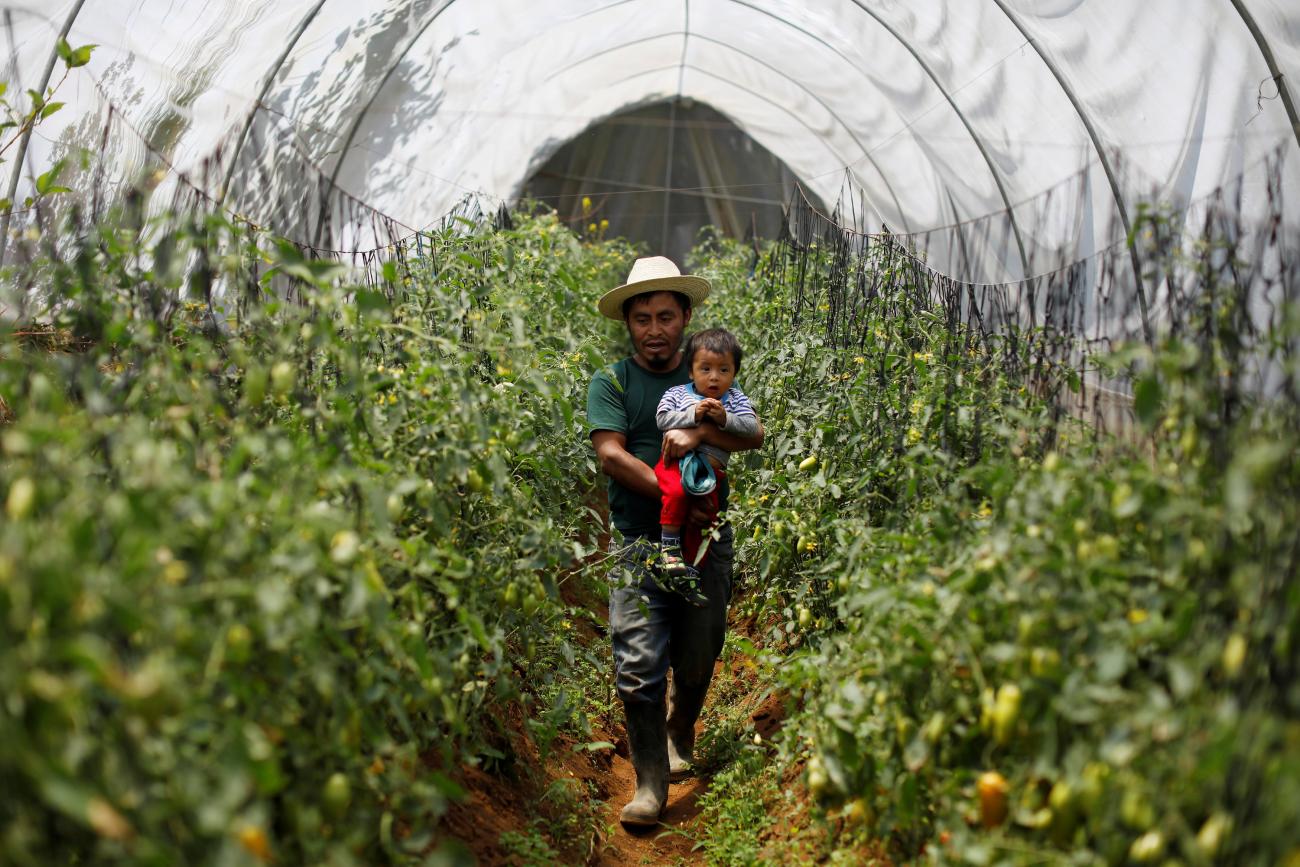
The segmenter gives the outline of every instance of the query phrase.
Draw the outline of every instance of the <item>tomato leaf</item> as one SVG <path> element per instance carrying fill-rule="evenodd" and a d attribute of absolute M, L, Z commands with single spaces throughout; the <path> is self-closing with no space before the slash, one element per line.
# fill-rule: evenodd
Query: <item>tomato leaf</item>
<path fill-rule="evenodd" d="M 66 165 L 66 160 L 60 160 L 46 172 L 39 176 L 36 181 L 36 191 L 39 196 L 49 195 L 54 193 L 67 191 L 67 187 L 58 187 L 57 182 Z"/>

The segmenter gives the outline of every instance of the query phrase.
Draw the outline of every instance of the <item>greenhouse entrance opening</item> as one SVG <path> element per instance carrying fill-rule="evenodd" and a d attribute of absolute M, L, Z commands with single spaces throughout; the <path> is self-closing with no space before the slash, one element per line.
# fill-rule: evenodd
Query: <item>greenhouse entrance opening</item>
<path fill-rule="evenodd" d="M 688 98 L 641 106 L 597 122 L 557 149 L 524 185 L 522 195 L 554 207 L 563 221 L 584 236 L 626 237 L 681 262 L 704 226 L 713 225 L 728 237 L 776 237 L 780 232 L 784 209 L 799 180 L 787 165 L 721 113 L 705 104 Z"/>

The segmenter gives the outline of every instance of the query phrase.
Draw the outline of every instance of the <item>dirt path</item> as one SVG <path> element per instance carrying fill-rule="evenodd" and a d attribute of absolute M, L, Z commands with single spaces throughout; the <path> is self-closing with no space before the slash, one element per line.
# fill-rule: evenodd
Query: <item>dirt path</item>
<path fill-rule="evenodd" d="M 614 867 L 618 865 L 688 865 L 705 863 L 702 853 L 693 851 L 695 843 L 693 825 L 700 812 L 698 800 L 707 789 L 707 779 L 693 777 L 670 785 L 667 805 L 661 817 L 660 827 L 642 832 L 631 832 L 618 822 L 621 809 L 635 792 L 635 770 L 630 762 L 625 731 L 620 727 L 610 739 L 620 746 L 597 782 L 600 791 L 608 793 L 602 817 L 607 829 L 612 829 L 612 835 L 598 842 L 596 858 L 590 863 L 599 867 Z M 608 625 L 608 606 L 603 598 L 588 600 L 588 605 L 603 625 Z M 697 740 L 703 732 L 703 723 L 696 723 Z M 610 640 L 602 635 L 600 640 Z"/>
<path fill-rule="evenodd" d="M 695 849 L 701 797 L 708 791 L 709 779 L 693 777 L 670 785 L 668 803 L 657 828 L 631 833 L 619 823 L 619 813 L 635 791 L 635 771 L 631 764 L 621 710 L 591 733 L 594 739 L 615 743 L 615 750 L 592 753 L 576 752 L 561 742 L 544 757 L 526 733 L 522 710 L 503 710 L 502 723 L 510 742 L 508 752 L 516 758 L 517 770 L 506 773 L 489 773 L 477 768 L 462 768 L 459 777 L 468 794 L 467 800 L 451 805 L 443 827 L 470 850 L 475 861 L 484 865 L 535 863 L 503 844 L 502 835 L 526 833 L 544 812 L 547 785 L 565 778 L 578 781 L 599 799 L 596 839 L 573 840 L 569 855 L 575 865 L 661 867 L 707 864 L 704 853 Z M 584 641 L 607 643 L 608 603 L 595 588 L 576 582 L 562 582 L 560 589 L 564 604 L 588 610 L 592 617 L 578 625 Z M 704 721 L 697 723 L 697 739 L 704 731 Z M 724 668 L 720 662 L 715 670 L 715 682 Z M 711 690 L 710 701 L 721 699 Z"/>
<path fill-rule="evenodd" d="M 613 867 L 617 865 L 688 865 L 705 863 L 701 852 L 692 851 L 695 844 L 693 827 L 700 812 L 698 801 L 708 787 L 707 779 L 693 778 L 670 785 L 668 804 L 661 818 L 661 826 L 641 833 L 631 833 L 617 821 L 622 807 L 631 797 L 635 789 L 635 771 L 628 759 L 615 754 L 603 783 L 603 790 L 611 793 L 604 810 L 605 825 L 614 829 L 613 836 L 605 841 L 593 863 L 599 867 Z"/>

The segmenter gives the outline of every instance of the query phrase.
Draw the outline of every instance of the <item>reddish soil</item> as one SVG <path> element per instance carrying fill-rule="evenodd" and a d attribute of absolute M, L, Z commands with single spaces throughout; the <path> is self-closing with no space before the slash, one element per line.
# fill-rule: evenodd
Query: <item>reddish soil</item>
<path fill-rule="evenodd" d="M 673 865 L 703 863 L 700 855 L 692 851 L 694 841 L 690 829 L 699 812 L 698 799 L 707 788 L 707 780 L 692 779 L 672 784 L 661 827 L 641 833 L 630 833 L 618 823 L 619 811 L 635 790 L 635 773 L 627 758 L 627 742 L 622 732 L 598 734 L 617 744 L 614 752 L 576 753 L 568 743 L 555 743 L 545 761 L 518 721 L 511 719 L 506 723 L 511 732 L 510 745 L 514 760 L 506 771 L 490 773 L 478 768 L 462 768 L 457 779 L 469 794 L 465 802 L 452 805 L 442 825 L 447 835 L 463 843 L 482 865 L 501 865 L 522 863 L 500 844 L 503 832 L 527 833 L 534 820 L 547 820 L 544 810 L 546 789 L 556 780 L 568 777 L 589 786 L 604 803 L 598 816 L 596 836 L 587 840 L 572 840 L 560 863 L 599 865 Z"/>
<path fill-rule="evenodd" d="M 635 791 L 635 772 L 627 758 L 615 754 L 606 782 L 610 796 L 606 802 L 603 818 L 607 826 L 616 829 L 591 864 L 612 867 L 626 865 L 671 865 L 704 863 L 700 854 L 692 851 L 694 844 L 692 826 L 699 813 L 698 799 L 707 789 L 707 780 L 694 778 L 670 785 L 668 804 L 661 818 L 662 827 L 632 834 L 618 823 L 619 811 Z"/>
<path fill-rule="evenodd" d="M 615 744 L 614 751 L 574 752 L 572 743 L 558 741 L 544 758 L 527 734 L 521 709 L 512 706 L 497 715 L 510 743 L 497 746 L 512 759 L 492 772 L 477 768 L 463 768 L 457 778 L 469 794 L 465 802 L 451 806 L 441 829 L 465 845 L 481 865 L 508 865 L 525 863 L 500 843 L 504 832 L 526 833 L 540 820 L 546 822 L 547 788 L 560 778 L 576 780 L 603 802 L 595 819 L 596 833 L 588 839 L 570 839 L 559 863 L 600 867 L 631 865 L 687 865 L 704 863 L 702 853 L 694 851 L 694 829 L 700 813 L 699 800 L 708 788 L 708 778 L 694 778 L 672 784 L 660 827 L 632 834 L 618 822 L 619 812 L 635 790 L 635 772 L 628 759 L 627 741 L 620 720 L 607 731 L 596 731 L 593 736 Z M 607 600 L 572 572 L 561 578 L 559 592 L 563 603 L 593 612 L 592 619 L 574 618 L 583 641 L 607 641 L 604 625 L 608 617 Z M 779 696 L 768 696 L 753 714 L 755 729 L 766 741 L 777 734 L 785 713 Z M 733 624 L 741 634 L 753 634 L 753 621 Z M 746 671 L 744 688 L 753 688 L 752 672 Z M 725 676 L 719 663 L 719 678 Z"/>

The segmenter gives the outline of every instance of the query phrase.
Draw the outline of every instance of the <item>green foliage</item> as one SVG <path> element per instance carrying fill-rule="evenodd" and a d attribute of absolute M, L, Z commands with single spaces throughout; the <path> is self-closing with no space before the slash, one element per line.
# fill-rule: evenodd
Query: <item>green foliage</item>
<path fill-rule="evenodd" d="M 47 87 L 44 93 L 28 88 L 26 105 L 8 99 L 8 82 L 0 82 L 0 131 L 12 130 L 11 134 L 0 142 L 0 165 L 5 162 L 7 152 L 42 122 L 63 108 L 64 104 L 53 99 L 72 70 L 88 64 L 95 45 L 86 45 L 74 49 L 61 37 L 56 43 L 56 53 L 64 64 L 64 74 L 57 82 Z M 57 184 L 57 180 L 66 165 L 63 160 L 36 178 L 35 195 L 25 199 L 25 207 L 29 207 L 38 199 L 60 193 L 69 192 L 69 188 Z M 8 198 L 0 200 L 0 210 L 10 210 L 14 204 Z"/>
<path fill-rule="evenodd" d="M 49 295 L 44 317 L 74 351 L 54 352 L 13 335 L 0 338 L 0 396 L 15 418 L 0 430 L 0 492 L 8 514 L 0 529 L 0 771 L 8 794 L 0 808 L 0 850 L 6 863 L 368 863 L 420 861 L 433 845 L 437 819 L 459 792 L 454 768 L 498 756 L 482 723 L 532 684 L 554 676 L 554 660 L 578 657 L 556 585 L 573 560 L 588 554 L 583 492 L 595 477 L 581 415 L 586 386 L 607 335 L 589 315 L 597 293 L 622 277 L 627 250 L 614 244 L 582 248 L 552 218 L 527 219 L 514 231 L 493 232 L 461 225 L 421 239 L 421 250 L 385 292 L 328 284 L 338 266 L 309 262 L 283 243 L 270 250 L 218 218 L 147 227 L 144 245 L 126 221 L 99 226 L 66 261 L 40 263 L 31 279 Z M 306 304 L 269 301 L 265 290 L 292 277 Z M 552 721 L 582 735 L 581 707 Z"/>
<path fill-rule="evenodd" d="M 788 728 L 784 759 L 807 763 L 808 794 L 830 816 L 870 817 L 870 833 L 892 842 L 896 857 L 950 863 L 1107 863 L 1173 857 L 1186 864 L 1276 864 L 1295 857 L 1293 831 L 1300 819 L 1300 696 L 1294 684 L 1300 601 L 1295 592 L 1300 479 L 1293 432 L 1300 428 L 1295 395 L 1255 396 L 1239 386 L 1250 363 L 1292 369 L 1295 332 L 1280 332 L 1253 357 L 1240 346 L 1240 302 L 1207 279 L 1182 337 L 1096 361 L 1135 377 L 1134 411 L 1142 426 L 1131 439 L 1109 440 L 1054 412 L 1046 396 L 1072 384 L 1069 372 L 1031 366 L 1036 334 L 985 338 L 944 320 L 910 276 L 873 250 L 867 268 L 880 292 L 856 297 L 836 280 L 832 254 L 809 250 L 808 261 L 747 276 L 747 253 L 716 244 L 712 268 L 724 281 L 709 315 L 738 330 L 747 353 L 741 379 L 768 427 L 767 461 L 745 460 L 734 478 L 744 609 L 766 624 L 768 645 L 790 651 L 772 670 L 804 710 Z M 985 830 L 976 781 L 988 769 L 1009 781 L 1009 819 Z M 837 335 L 835 316 L 855 322 L 857 343 Z M 843 819 L 843 846 L 853 846 L 855 822 Z M 807 283 L 786 283 L 799 267 Z M 728 785 L 742 792 L 753 775 Z"/>
<path fill-rule="evenodd" d="M 510 830 L 500 834 L 499 843 L 520 867 L 544 867 L 589 861 L 591 846 L 600 829 L 598 801 L 576 780 L 561 778 L 551 783 L 533 805 L 534 811 L 540 814 L 530 822 L 525 830 Z"/>
<path fill-rule="evenodd" d="M 64 63 L 67 69 L 77 68 L 88 64 L 93 51 L 98 45 L 90 44 L 74 48 L 65 40 L 61 38 L 56 41 L 56 50 L 59 57 Z"/>
<path fill-rule="evenodd" d="M 585 647 L 558 590 L 595 548 L 586 496 L 597 474 L 581 417 L 586 384 L 622 335 L 590 312 L 601 290 L 622 281 L 631 251 L 615 242 L 583 246 L 551 217 L 523 217 L 517 230 L 491 232 L 461 223 L 421 239 L 404 266 L 382 265 L 379 285 L 349 286 L 350 271 L 211 219 L 154 226 L 129 209 L 61 261 L 40 261 L 24 278 L 44 299 L 45 335 L 0 340 L 0 399 L 14 418 L 0 429 L 0 773 L 11 796 L 0 805 L 0 849 L 7 863 L 411 863 L 439 850 L 433 830 L 458 788 L 457 766 L 507 767 L 498 709 L 518 702 L 543 753 L 567 733 L 594 750 L 593 722 L 614 707 L 603 648 Z M 1050 397 L 1080 385 L 1076 374 L 1043 363 L 1039 334 L 984 335 L 946 317 L 916 269 L 874 246 L 856 283 L 838 248 L 779 249 L 752 275 L 752 251 L 710 238 L 692 265 L 716 284 L 695 322 L 735 329 L 747 350 L 740 380 L 767 426 L 767 449 L 734 459 L 732 517 L 739 535 L 737 608 L 761 624 L 765 652 L 733 639 L 727 658 L 757 663 L 799 707 L 777 748 L 755 742 L 744 710 L 727 709 L 700 742 L 701 759 L 721 770 L 705 803 L 705 855 L 720 862 L 768 860 L 771 803 L 811 822 L 796 856 L 852 863 L 868 837 L 888 842 L 898 859 L 956 863 L 1109 863 L 1170 857 L 1187 864 L 1285 864 L 1300 816 L 1295 525 L 1299 524 L 1295 394 L 1266 399 L 1242 390 L 1241 305 L 1228 293 L 1205 292 L 1177 338 L 1092 361 L 1133 377 L 1136 434 L 1113 441 L 1058 415 Z M 554 811 L 500 841 L 519 858 L 546 862 L 595 826 L 585 792 L 549 794 Z M 1293 377 L 1298 316 L 1290 310 L 1265 352 Z M 978 791 L 980 773 L 994 770 L 1008 783 L 1007 818 L 996 821 Z M 785 781 L 803 763 L 807 800 Z M 303 305 L 276 300 L 290 286 Z"/>

